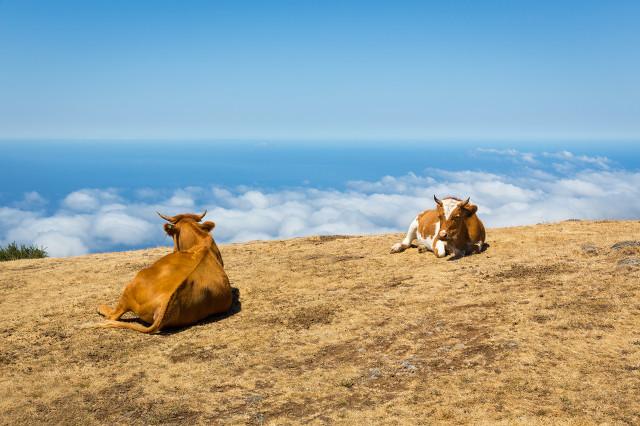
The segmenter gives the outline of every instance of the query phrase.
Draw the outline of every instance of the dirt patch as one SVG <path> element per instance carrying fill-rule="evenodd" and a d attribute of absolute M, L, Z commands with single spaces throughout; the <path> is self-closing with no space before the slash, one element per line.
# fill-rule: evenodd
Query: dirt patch
<path fill-rule="evenodd" d="M 617 242 L 611 246 L 611 249 L 616 250 L 618 250 L 626 248 L 636 248 L 636 247 L 640 248 L 640 241 L 636 240 L 625 240 L 627 241 L 623 241 Z"/>
<path fill-rule="evenodd" d="M 640 258 L 636 257 L 627 257 L 620 260 L 619 260 L 617 264 L 618 268 L 633 267 L 640 267 Z"/>
<path fill-rule="evenodd" d="M 397 276 L 394 275 L 389 281 L 387 281 L 385 286 L 392 287 L 396 287 L 406 285 L 409 285 L 405 283 L 413 278 L 413 275 Z"/>
<path fill-rule="evenodd" d="M 604 299 L 592 296 L 580 296 L 576 297 L 566 298 L 562 301 L 554 301 L 546 307 L 548 310 L 560 312 L 561 316 L 578 314 L 595 316 L 595 314 L 605 314 L 615 311 L 616 305 L 609 300 Z"/>
<path fill-rule="evenodd" d="M 227 345 L 223 344 L 214 344 L 202 347 L 195 346 L 191 343 L 186 344 L 181 344 L 171 349 L 167 355 L 168 359 L 173 363 L 182 362 L 206 362 L 211 360 L 218 355 L 219 351 L 226 349 Z"/>
<path fill-rule="evenodd" d="M 596 246 L 590 243 L 586 243 L 588 244 L 582 244 L 580 247 L 583 254 L 590 256 L 597 256 L 597 255 L 601 254 L 601 250 Z"/>
<path fill-rule="evenodd" d="M 366 257 L 363 255 L 329 255 L 320 253 L 309 255 L 304 257 L 304 260 L 312 260 L 321 261 L 324 263 L 335 263 L 348 261 L 362 259 Z"/>
<path fill-rule="evenodd" d="M 450 309 L 453 311 L 459 310 L 478 309 L 494 309 L 498 303 L 494 302 L 487 302 L 485 303 L 472 303 L 455 306 Z"/>
<path fill-rule="evenodd" d="M 551 320 L 552 319 L 550 315 L 541 314 L 537 314 L 533 316 L 532 315 L 531 319 L 536 322 L 542 324 L 543 324 Z"/>
<path fill-rule="evenodd" d="M 530 265 L 518 263 L 510 264 L 509 269 L 502 270 L 491 277 L 498 280 L 517 279 L 538 279 L 547 280 L 551 277 L 559 274 L 576 272 L 575 268 L 565 263 L 559 263 L 535 265 Z"/>
<path fill-rule="evenodd" d="M 293 330 L 309 330 L 311 327 L 331 324 L 334 318 L 339 309 L 337 306 L 328 304 L 317 304 L 302 308 L 292 308 L 291 306 L 283 307 L 283 309 L 275 313 L 271 313 L 262 320 L 270 325 L 284 326 Z"/>
<path fill-rule="evenodd" d="M 625 247 L 618 250 L 612 252 L 613 258 L 616 259 L 620 259 L 626 257 L 640 257 L 640 247 Z"/>
<path fill-rule="evenodd" d="M 314 238 L 314 242 L 320 243 L 324 243 L 332 241 L 339 240 L 354 238 L 353 236 L 339 235 L 325 235 L 323 236 L 318 236 Z"/>
<path fill-rule="evenodd" d="M 334 259 L 335 262 L 340 262 L 349 261 L 363 259 L 366 257 L 363 255 L 342 255 L 340 256 L 335 256 Z"/>
<path fill-rule="evenodd" d="M 286 326 L 295 329 L 308 329 L 313 326 L 316 325 L 330 324 L 336 313 L 336 308 L 328 305 L 318 305 L 296 310 L 286 321 Z"/>

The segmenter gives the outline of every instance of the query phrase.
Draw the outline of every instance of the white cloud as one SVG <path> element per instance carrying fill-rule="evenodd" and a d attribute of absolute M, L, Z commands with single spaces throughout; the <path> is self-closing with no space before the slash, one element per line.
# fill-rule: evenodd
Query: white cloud
<path fill-rule="evenodd" d="M 560 179 L 555 185 L 555 194 L 578 197 L 601 197 L 606 195 L 606 190 L 598 185 L 588 181 L 580 179 Z"/>
<path fill-rule="evenodd" d="M 240 202 L 238 205 L 249 209 L 252 208 L 256 208 L 263 209 L 269 206 L 269 200 L 265 195 L 258 191 L 252 191 L 247 192 L 238 198 Z"/>
<path fill-rule="evenodd" d="M 23 199 L 13 204 L 15 207 L 23 209 L 34 209 L 43 207 L 47 204 L 47 200 L 43 197 L 36 191 L 31 191 L 23 194 Z"/>
<path fill-rule="evenodd" d="M 509 157 L 515 160 L 519 160 L 526 163 L 537 164 L 536 156 L 534 153 L 526 152 L 522 152 L 518 150 L 514 149 L 504 149 L 482 148 L 478 148 L 475 152 Z"/>
<path fill-rule="evenodd" d="M 26 192 L 24 195 L 24 201 L 29 203 L 33 203 L 37 204 L 46 203 L 46 201 L 39 193 L 35 191 L 30 191 L 32 192 Z"/>
<path fill-rule="evenodd" d="M 53 257 L 61 257 L 81 255 L 88 253 L 88 247 L 83 242 L 81 238 L 71 236 L 56 232 L 49 232 L 38 235 L 32 242 L 39 247 L 44 247 L 49 255 Z"/>
<path fill-rule="evenodd" d="M 145 243 L 149 237 L 153 229 L 151 222 L 136 218 L 121 212 L 106 212 L 108 213 L 98 215 L 95 220 L 92 226 L 92 234 L 98 238 L 102 238 L 116 244 L 122 244 L 132 246 Z"/>
<path fill-rule="evenodd" d="M 474 153 L 481 154 L 485 154 L 507 158 L 518 164 L 526 163 L 530 166 L 539 167 L 544 165 L 543 161 L 548 159 L 561 161 L 550 164 L 559 172 L 568 172 L 580 167 L 588 166 L 606 170 L 612 166 L 612 161 L 606 157 L 600 156 L 577 155 L 571 152 L 566 150 L 555 152 L 543 152 L 539 154 L 528 152 L 524 152 L 514 149 L 477 148 Z"/>
<path fill-rule="evenodd" d="M 90 194 L 84 191 L 78 191 L 70 194 L 64 199 L 63 204 L 71 209 L 76 210 L 85 211 L 97 209 L 99 206 L 99 200 Z"/>
<path fill-rule="evenodd" d="M 82 254 L 89 252 L 89 246 L 83 242 L 89 233 L 91 220 L 90 216 L 84 215 L 56 215 L 48 217 L 40 217 L 32 213 L 20 211 L 10 218 L 0 217 L 0 225 L 3 229 L 2 240 L 4 244 L 14 241 L 21 243 L 33 243 L 40 246 L 44 246 L 49 254 L 55 257 Z"/>
<path fill-rule="evenodd" d="M 98 209 L 100 205 L 106 202 L 115 202 L 119 200 L 119 198 L 115 190 L 111 189 L 104 190 L 94 189 L 83 189 L 71 193 L 66 196 L 62 203 L 64 207 L 75 211 L 84 212 L 89 212 Z"/>
<path fill-rule="evenodd" d="M 609 169 L 612 161 L 605 157 L 599 156 L 576 155 L 568 151 L 560 151 L 555 153 L 545 152 L 541 153 L 542 157 L 562 160 L 565 162 L 557 164 L 566 167 L 564 168 L 588 165 L 603 169 Z"/>
<path fill-rule="evenodd" d="M 161 192 L 159 190 L 151 188 L 140 188 L 136 190 L 135 189 L 135 194 L 138 198 L 143 199 L 152 199 L 156 197 L 161 196 Z"/>
<path fill-rule="evenodd" d="M 347 187 L 356 191 L 372 193 L 372 192 L 389 193 L 407 193 L 414 190 L 418 186 L 423 186 L 432 185 L 436 183 L 435 179 L 429 176 L 418 176 L 413 173 L 408 174 L 400 177 L 389 176 L 385 176 L 378 181 L 352 181 L 347 183 Z"/>
<path fill-rule="evenodd" d="M 565 152 L 541 155 L 536 166 L 516 152 L 499 153 L 530 163 L 513 174 L 502 174 L 471 170 L 463 171 L 429 170 L 423 175 L 386 176 L 377 181 L 356 181 L 347 183 L 345 190 L 319 189 L 306 187 L 283 190 L 268 190 L 247 187 L 227 188 L 218 186 L 211 188 L 188 187 L 168 193 L 158 190 L 133 191 L 134 198 L 127 200 L 115 190 L 85 189 L 73 192 L 63 199 L 61 210 L 47 216 L 38 210 L 0 207 L 0 242 L 34 243 L 46 246 L 52 256 L 63 256 L 116 249 L 152 246 L 170 243 L 161 228 L 162 220 L 156 216 L 155 211 L 171 215 L 208 209 L 208 218 L 218 223 L 213 233 L 217 241 L 224 242 L 270 239 L 322 234 L 363 234 L 404 231 L 413 217 L 419 212 L 433 206 L 432 194 L 468 196 L 479 206 L 479 215 L 489 227 L 518 225 L 557 221 L 572 218 L 595 219 L 599 218 L 626 219 L 640 217 L 640 172 L 606 169 L 600 166 L 611 162 L 595 157 L 584 158 Z M 553 173 L 551 163 L 557 160 L 568 161 L 572 166 L 567 171 Z M 583 163 L 582 171 L 576 171 L 573 165 Z M 160 200 L 152 203 L 149 198 Z"/>
<path fill-rule="evenodd" d="M 189 209 L 194 207 L 196 198 L 200 196 L 203 191 L 202 188 L 194 187 L 187 187 L 187 188 L 176 190 L 166 204 L 173 208 Z"/>

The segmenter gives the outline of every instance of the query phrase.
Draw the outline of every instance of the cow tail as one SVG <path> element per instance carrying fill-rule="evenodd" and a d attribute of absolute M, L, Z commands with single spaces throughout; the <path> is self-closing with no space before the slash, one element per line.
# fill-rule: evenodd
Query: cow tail
<path fill-rule="evenodd" d="M 129 329 L 140 332 L 150 334 L 159 331 L 168 308 L 175 296 L 177 289 L 176 289 L 165 303 L 161 306 L 159 311 L 157 311 L 157 315 L 154 315 L 154 321 L 151 325 L 147 326 L 137 323 L 114 320 L 108 320 L 98 325 L 98 327 L 109 328 L 120 328 Z"/>

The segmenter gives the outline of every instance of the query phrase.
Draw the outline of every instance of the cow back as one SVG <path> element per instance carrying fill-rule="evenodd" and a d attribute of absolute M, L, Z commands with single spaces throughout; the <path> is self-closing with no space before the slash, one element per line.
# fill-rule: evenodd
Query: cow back
<path fill-rule="evenodd" d="M 209 247 L 199 263 L 178 289 L 173 305 L 171 326 L 181 326 L 199 321 L 213 314 L 226 311 L 230 308 L 232 301 L 232 296 L 230 283 L 221 263 L 221 255 L 215 243 Z"/>
<path fill-rule="evenodd" d="M 439 224 L 439 220 L 438 211 L 434 209 L 435 210 L 426 210 L 418 215 L 418 232 L 423 238 L 432 237 L 435 235 L 437 225 Z"/>

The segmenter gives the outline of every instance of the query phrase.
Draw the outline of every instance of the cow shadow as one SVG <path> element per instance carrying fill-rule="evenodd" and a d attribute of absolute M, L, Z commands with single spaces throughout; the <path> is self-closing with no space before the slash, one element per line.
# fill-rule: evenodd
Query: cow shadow
<path fill-rule="evenodd" d="M 242 304 L 240 298 L 240 290 L 236 287 L 231 287 L 232 295 L 232 304 L 229 310 L 223 313 L 217 314 L 212 315 L 190 326 L 184 327 L 185 328 L 189 328 L 195 326 L 204 325 L 212 323 L 225 319 L 234 315 L 240 312 L 242 308 Z"/>
<path fill-rule="evenodd" d="M 204 326 L 210 324 L 223 320 L 240 312 L 242 308 L 242 304 L 240 298 L 240 290 L 236 287 L 231 286 L 232 296 L 232 304 L 230 309 L 225 312 L 217 314 L 214 314 L 202 320 L 190 325 L 179 327 L 170 327 L 162 330 L 157 334 L 165 335 L 169 335 L 181 332 L 194 327 Z"/>
<path fill-rule="evenodd" d="M 456 256 L 454 255 L 447 258 L 447 261 L 456 261 L 465 257 L 480 254 L 486 251 L 490 246 L 489 244 L 485 242 L 482 246 L 479 251 L 474 251 L 468 254 L 461 256 Z"/>

